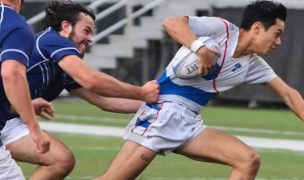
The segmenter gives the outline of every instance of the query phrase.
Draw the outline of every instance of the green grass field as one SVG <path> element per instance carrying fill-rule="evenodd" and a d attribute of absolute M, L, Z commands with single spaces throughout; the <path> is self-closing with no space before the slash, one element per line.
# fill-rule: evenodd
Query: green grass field
<path fill-rule="evenodd" d="M 202 115 L 205 124 L 212 127 L 221 128 L 228 128 L 227 132 L 234 135 L 271 138 L 279 139 L 304 140 L 304 124 L 294 116 L 292 112 L 283 110 L 253 110 L 230 108 L 223 108 L 207 107 Z M 75 156 L 77 163 L 74 170 L 67 179 L 89 179 L 103 173 L 109 165 L 124 142 L 121 138 L 75 135 L 60 133 L 53 133 L 71 149 Z M 220 165 L 196 162 L 175 154 L 171 154 L 166 157 L 157 157 L 147 169 L 143 173 L 140 179 L 145 180 L 175 180 L 188 179 L 192 180 L 219 179 L 227 179 L 231 168 Z M 289 179 L 291 180 L 304 179 L 304 152 L 300 152 L 277 150 L 256 149 L 261 157 L 262 164 L 258 176 L 259 179 Z M 85 103 L 69 103 L 55 102 L 54 104 L 57 117 L 52 120 L 52 122 L 59 122 L 96 125 L 121 127 L 125 127 L 133 115 L 116 114 L 104 112 L 95 107 L 89 105 Z M 23 163 L 19 163 L 26 175 L 30 175 L 36 166 Z M 272 130 L 272 134 L 264 130 Z M 247 132 L 248 128 L 252 131 Z M 236 127 L 243 129 L 235 129 Z"/>

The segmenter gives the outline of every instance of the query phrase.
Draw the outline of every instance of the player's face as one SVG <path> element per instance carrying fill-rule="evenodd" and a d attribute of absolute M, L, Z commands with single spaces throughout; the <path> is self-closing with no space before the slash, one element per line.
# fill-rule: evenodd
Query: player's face
<path fill-rule="evenodd" d="M 94 28 L 95 24 L 93 19 L 90 16 L 83 13 L 80 14 L 80 19 L 75 25 L 72 31 L 69 35 L 69 39 L 71 39 L 76 45 L 81 54 L 84 55 L 86 47 L 91 43 L 92 43 L 92 37 L 94 33 Z"/>
<path fill-rule="evenodd" d="M 258 54 L 264 55 L 268 55 L 270 53 L 280 45 L 281 45 L 281 37 L 284 32 L 285 24 L 283 20 L 277 19 L 276 22 L 276 24 L 271 26 L 266 32 L 263 26 L 261 28 L 255 36 L 254 38 L 256 49 Z"/>

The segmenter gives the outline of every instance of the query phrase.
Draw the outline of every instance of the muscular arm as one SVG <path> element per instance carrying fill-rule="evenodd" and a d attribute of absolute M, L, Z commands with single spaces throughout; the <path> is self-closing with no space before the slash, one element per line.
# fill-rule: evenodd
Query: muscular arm
<path fill-rule="evenodd" d="M 292 88 L 287 85 L 281 78 L 277 77 L 267 84 L 266 85 L 267 88 L 274 92 L 283 99 L 286 105 L 293 111 L 295 115 L 301 119 L 303 122 L 304 118 L 304 103 L 303 99 L 299 93 L 299 92 Z"/>
<path fill-rule="evenodd" d="M 189 20 L 189 18 L 187 17 L 173 17 L 166 19 L 162 24 L 163 27 L 170 36 L 175 40 L 181 44 L 188 48 L 190 48 L 191 45 L 193 41 L 195 41 L 197 38 L 191 30 L 188 24 Z"/>
<path fill-rule="evenodd" d="M 135 113 L 143 102 L 142 101 L 134 100 L 119 98 L 109 98 L 100 96 L 95 93 L 83 88 L 77 88 L 79 89 L 74 89 L 70 91 L 73 94 L 79 97 L 96 106 L 105 111 L 120 113 Z"/>
<path fill-rule="evenodd" d="M 39 127 L 31 101 L 28 83 L 26 77 L 26 67 L 21 63 L 17 61 L 13 60 L 7 60 L 2 63 L 1 72 L 1 74 L 6 95 L 9 100 L 11 104 L 18 113 L 23 119 L 24 123 L 25 122 L 29 129 L 35 129 Z"/>
<path fill-rule="evenodd" d="M 60 60 L 59 65 L 62 69 L 68 73 L 73 79 L 83 87 L 89 90 L 94 92 L 99 95 L 109 97 L 116 97 L 132 99 L 147 101 L 151 101 L 151 93 L 149 98 L 148 93 L 152 92 L 156 92 L 156 83 L 153 89 L 148 88 L 148 91 L 143 88 L 124 83 L 104 73 L 98 72 L 94 70 L 84 61 L 78 57 L 74 55 L 66 56 Z M 155 95 L 152 102 L 154 102 L 157 100 Z"/>
<path fill-rule="evenodd" d="M 217 31 L 221 31 L 224 22 L 210 23 L 216 21 L 216 19 L 212 19 L 208 18 L 203 19 L 198 17 L 192 19 L 192 25 L 190 25 L 191 19 L 188 17 L 173 17 L 165 20 L 162 25 L 168 34 L 175 40 L 184 46 L 190 49 L 198 55 L 198 65 L 199 69 L 198 73 L 205 76 L 212 73 L 216 69 L 214 58 L 216 56 L 220 57 L 221 53 L 215 50 L 208 49 L 206 46 L 203 46 L 202 42 L 196 39 L 201 36 L 207 36 L 216 35 Z M 194 44 L 194 46 L 191 45 Z M 209 28 L 208 26 L 209 23 Z"/>

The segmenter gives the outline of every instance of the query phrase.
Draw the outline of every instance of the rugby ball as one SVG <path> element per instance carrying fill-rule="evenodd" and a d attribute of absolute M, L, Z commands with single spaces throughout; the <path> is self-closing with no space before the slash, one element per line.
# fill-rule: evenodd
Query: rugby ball
<path fill-rule="evenodd" d="M 176 76 L 182 79 L 189 79 L 194 78 L 199 76 L 198 71 L 198 66 L 197 55 L 189 49 L 184 46 L 182 46 L 176 54 L 172 61 L 173 72 L 174 72 Z M 219 51 L 219 45 L 217 41 L 213 38 L 209 36 L 203 36 L 198 38 L 198 40 L 202 41 L 209 49 L 211 49 Z M 217 55 L 214 60 L 217 61 Z"/>

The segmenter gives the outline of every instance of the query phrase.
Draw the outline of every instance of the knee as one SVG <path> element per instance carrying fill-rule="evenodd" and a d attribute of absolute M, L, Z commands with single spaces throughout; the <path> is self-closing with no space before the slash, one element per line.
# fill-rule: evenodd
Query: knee
<path fill-rule="evenodd" d="M 65 154 L 61 160 L 60 163 L 60 168 L 63 170 L 70 171 L 68 172 L 72 171 L 75 165 L 76 161 L 74 156 L 70 150 L 67 154 L 66 152 Z"/>
<path fill-rule="evenodd" d="M 63 153 L 62 153 L 60 157 L 56 158 L 56 160 L 55 165 L 58 172 L 60 172 L 60 174 L 69 174 L 74 168 L 76 161 L 74 156 L 71 151 L 68 150 Z"/>
<path fill-rule="evenodd" d="M 259 169 L 260 165 L 260 156 L 253 150 L 249 150 L 245 152 L 242 152 L 237 160 L 231 165 L 236 169 L 238 169 L 242 171 L 250 172 L 257 171 Z"/>
<path fill-rule="evenodd" d="M 257 153 L 253 151 L 253 152 L 248 155 L 248 159 L 247 162 L 248 162 L 247 164 L 252 167 L 255 168 L 259 168 L 260 166 L 260 157 Z"/>
<path fill-rule="evenodd" d="M 247 151 L 242 157 L 238 164 L 236 165 L 238 169 L 242 169 L 246 171 L 257 171 L 259 169 L 260 165 L 260 158 L 258 154 L 253 150 L 249 151 Z"/>

